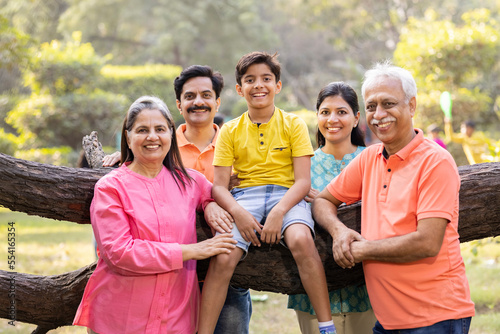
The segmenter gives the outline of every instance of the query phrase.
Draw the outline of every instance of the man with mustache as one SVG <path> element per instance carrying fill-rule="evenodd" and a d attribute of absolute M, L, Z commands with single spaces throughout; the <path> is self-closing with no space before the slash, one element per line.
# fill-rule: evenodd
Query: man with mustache
<path fill-rule="evenodd" d="M 372 333 L 468 333 L 471 319 L 474 314 L 474 305 L 470 298 L 470 292 L 460 251 L 458 228 L 458 213 L 460 180 L 455 162 L 449 153 L 424 136 L 422 130 L 413 128 L 412 119 L 416 109 L 417 88 L 412 76 L 407 70 L 383 62 L 366 72 L 362 88 L 368 126 L 381 142 L 367 148 L 346 167 L 342 173 L 323 190 L 313 202 L 313 214 L 317 222 L 329 232 L 333 239 L 333 256 L 338 265 L 344 268 L 350 268 L 362 261 L 369 296 L 377 321 Z M 337 208 L 343 202 L 351 204 L 362 199 L 361 234 L 346 227 L 337 216 Z"/>

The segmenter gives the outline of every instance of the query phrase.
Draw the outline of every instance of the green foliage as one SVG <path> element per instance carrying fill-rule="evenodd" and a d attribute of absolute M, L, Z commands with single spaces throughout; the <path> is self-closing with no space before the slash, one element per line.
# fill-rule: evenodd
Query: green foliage
<path fill-rule="evenodd" d="M 493 162 L 500 162 L 500 140 L 495 141 L 497 142 L 489 142 L 488 145 L 488 152 L 487 157 L 488 161 Z"/>
<path fill-rule="evenodd" d="M 17 146 L 17 138 L 14 134 L 5 133 L 4 129 L 0 127 L 0 153 L 3 153 L 9 155 L 13 155 Z"/>
<path fill-rule="evenodd" d="M 93 92 L 84 94 L 78 93 L 71 93 L 60 96 L 34 94 L 28 99 L 22 102 L 13 110 L 9 114 L 7 121 L 23 133 L 34 135 L 37 139 L 30 142 L 34 148 L 67 145 L 76 150 L 81 147 L 82 138 L 94 130 L 98 131 L 100 141 L 105 145 L 114 145 L 113 132 L 119 128 L 128 107 L 128 102 L 124 96 L 97 90 Z"/>
<path fill-rule="evenodd" d="M 233 70 L 237 60 L 243 53 L 269 46 L 273 36 L 270 21 L 264 20 L 255 1 L 249 0 L 217 0 L 207 1 L 187 0 L 183 1 L 161 0 L 143 0 L 139 8 L 137 2 L 132 0 L 114 1 L 68 0 L 69 6 L 61 17 L 59 28 L 62 31 L 82 30 L 84 39 L 90 41 L 101 54 L 112 53 L 116 64 L 166 63 L 180 65 L 184 67 L 193 64 L 208 64 L 219 70 Z"/>
<path fill-rule="evenodd" d="M 15 108 L 15 107 L 22 99 L 27 97 L 11 94 L 4 94 L 0 96 L 0 128 L 3 128 L 7 132 L 12 133 L 16 133 L 15 129 L 10 126 L 10 125 L 6 123 L 6 119 L 9 112 L 10 111 Z"/>
<path fill-rule="evenodd" d="M 149 64 L 141 66 L 119 66 L 107 65 L 102 68 L 100 72 L 102 76 L 98 86 L 103 90 L 124 95 L 127 99 L 129 105 L 139 97 L 145 95 L 151 95 L 159 97 L 165 101 L 177 123 L 182 118 L 177 111 L 173 83 L 174 79 L 180 74 L 182 68 L 174 65 Z"/>
<path fill-rule="evenodd" d="M 108 57 L 103 57 L 96 55 L 91 43 L 81 43 L 81 33 L 75 32 L 72 40 L 66 43 L 62 43 L 56 40 L 49 43 L 43 43 L 36 52 L 32 62 L 32 66 L 31 70 L 27 76 L 27 84 L 31 84 L 33 91 L 38 94 L 42 93 L 47 93 L 55 95 L 61 95 L 78 90 L 87 91 L 91 90 L 102 66 Z"/>
<path fill-rule="evenodd" d="M 29 65 L 30 55 L 29 49 L 33 41 L 30 36 L 13 27 L 8 19 L 0 14 L 0 93 L 7 92 L 11 95 L 23 90 L 22 89 L 22 75 L 20 69 L 24 69 Z"/>
<path fill-rule="evenodd" d="M 439 107 L 439 98 L 442 91 L 450 91 L 453 99 L 453 121 L 455 126 L 465 119 L 474 118 L 478 124 L 493 124 L 499 119 L 492 111 L 493 98 L 500 93 L 496 81 L 500 72 L 500 64 L 498 56 L 500 49 L 500 26 L 487 9 L 477 9 L 463 14 L 461 24 L 456 24 L 449 20 L 437 20 L 436 11 L 428 10 L 424 18 L 410 18 L 400 36 L 400 40 L 394 54 L 394 59 L 397 64 L 410 69 L 416 79 L 419 90 L 419 106 L 416 123 L 424 126 L 433 122 L 442 123 L 443 114 Z"/>
<path fill-rule="evenodd" d="M 17 148 L 23 150 L 51 147 L 68 146 L 75 150 L 80 149 L 83 136 L 94 130 L 98 131 L 100 139 L 104 145 L 114 145 L 113 137 L 114 133 L 119 127 L 129 103 L 125 96 L 103 91 L 96 87 L 100 77 L 100 71 L 107 58 L 96 55 L 92 46 L 88 43 L 81 43 L 81 33 L 75 32 L 70 42 L 64 43 L 57 41 L 42 44 L 39 50 L 35 53 L 30 70 L 25 73 L 26 80 L 33 92 L 29 97 L 21 101 L 8 113 L 7 123 L 16 129 L 20 135 L 22 145 Z M 27 151 L 23 153 L 23 158 L 37 159 L 40 157 L 51 156 L 42 160 L 59 164 L 63 160 L 51 153 L 43 153 Z M 68 152 L 59 150 L 63 154 Z"/>
<path fill-rule="evenodd" d="M 0 14 L 0 68 L 6 68 L 10 70 L 18 66 L 23 67 L 27 65 L 29 58 L 29 46 L 32 41 L 30 37 L 19 30 L 11 26 L 8 19 Z"/>
<path fill-rule="evenodd" d="M 38 149 L 20 150 L 15 151 L 13 155 L 15 158 L 47 164 L 55 165 L 60 166 L 70 166 L 75 165 L 75 156 L 74 152 L 71 147 L 65 146 L 60 147 L 42 148 Z"/>
<path fill-rule="evenodd" d="M 13 25 L 40 42 L 45 42 L 62 37 L 57 31 L 58 21 L 61 13 L 65 11 L 68 5 L 66 0 L 0 0 L 0 14 L 11 19 Z"/>

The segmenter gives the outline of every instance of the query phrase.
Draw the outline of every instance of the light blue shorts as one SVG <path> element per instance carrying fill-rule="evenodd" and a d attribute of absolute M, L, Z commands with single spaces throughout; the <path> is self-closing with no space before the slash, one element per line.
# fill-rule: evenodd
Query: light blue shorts
<path fill-rule="evenodd" d="M 263 186 L 259 186 L 243 188 L 234 188 L 231 192 L 234 198 L 240 205 L 254 216 L 260 223 L 264 225 L 267 216 L 271 210 L 283 197 L 288 190 L 286 187 L 275 185 L 267 185 Z M 281 231 L 281 243 L 286 247 L 283 239 L 284 231 L 291 225 L 297 223 L 308 225 L 314 237 L 314 222 L 312 218 L 311 209 L 305 200 L 302 200 L 289 210 L 284 216 Z M 251 243 L 246 241 L 241 235 L 236 225 L 237 224 L 233 224 L 232 234 L 234 239 L 238 242 L 236 246 L 244 250 L 246 254 Z"/>

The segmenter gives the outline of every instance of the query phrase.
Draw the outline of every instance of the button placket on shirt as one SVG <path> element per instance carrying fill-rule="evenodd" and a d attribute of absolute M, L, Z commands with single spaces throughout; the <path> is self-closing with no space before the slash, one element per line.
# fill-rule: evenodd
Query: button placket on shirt
<path fill-rule="evenodd" d="M 394 172 L 394 168 L 396 163 L 396 157 L 394 156 L 390 156 L 389 159 L 385 160 L 385 168 L 383 180 L 380 191 L 379 200 L 384 201 L 386 200 L 390 185 L 391 180 Z"/>
<path fill-rule="evenodd" d="M 168 287 L 168 276 L 160 274 L 157 277 L 157 284 L 154 292 L 153 305 L 157 306 L 152 309 L 153 312 L 147 326 L 152 332 L 157 332 L 161 326 L 162 319 L 165 312 L 167 291 Z M 167 214 L 165 206 L 159 199 L 162 197 L 160 184 L 155 180 L 147 184 L 147 186 L 153 198 L 153 203 L 159 215 L 159 221 L 163 221 L 162 217 L 165 217 Z M 159 224 L 158 228 L 159 236 L 158 241 L 166 241 L 168 230 L 167 226 L 164 224 Z"/>
<path fill-rule="evenodd" d="M 268 146 L 266 142 L 267 138 L 265 136 L 264 131 L 265 133 L 264 128 L 267 125 L 265 124 L 259 124 L 261 125 L 257 125 L 258 137 L 258 142 L 259 140 L 258 146 L 260 150 L 265 150 L 267 147 Z"/>

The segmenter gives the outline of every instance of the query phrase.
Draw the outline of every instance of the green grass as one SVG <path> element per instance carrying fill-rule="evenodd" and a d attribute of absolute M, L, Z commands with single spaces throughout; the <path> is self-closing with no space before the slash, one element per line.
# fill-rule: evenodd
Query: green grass
<path fill-rule="evenodd" d="M 7 259 L 7 230 L 9 222 L 15 222 L 16 234 L 16 266 L 15 271 L 43 275 L 52 275 L 75 270 L 95 261 L 92 240 L 92 231 L 90 225 L 79 225 L 74 223 L 57 221 L 10 211 L 6 209 L 0 208 L 0 259 Z M 465 262 L 470 285 L 472 298 L 476 305 L 476 316 L 472 319 L 471 334 L 487 334 L 500 333 L 500 273 L 500 237 L 467 243 L 462 245 L 462 253 Z M 252 291 L 252 295 L 268 295 L 268 299 L 262 302 L 254 301 L 250 332 L 256 334 L 279 333 L 300 334 L 294 311 L 286 309 L 287 301 L 287 296 L 282 294 Z M 0 319 L 0 333 L 29 333 L 34 330 L 35 326 L 16 322 L 15 328 L 9 325 L 7 319 Z M 86 330 L 80 327 L 64 327 L 50 332 L 56 334 L 85 334 Z M 0 260 L 0 269 L 7 270 L 7 260 Z"/>

